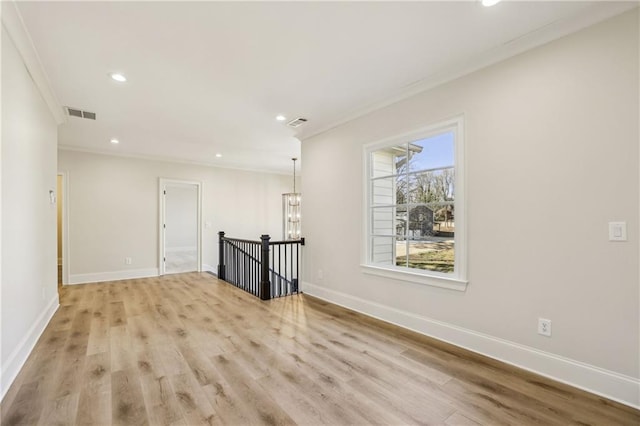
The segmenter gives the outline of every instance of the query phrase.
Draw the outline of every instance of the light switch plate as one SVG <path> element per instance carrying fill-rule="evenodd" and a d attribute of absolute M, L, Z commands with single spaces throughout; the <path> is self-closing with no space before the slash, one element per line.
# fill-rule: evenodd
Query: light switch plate
<path fill-rule="evenodd" d="M 609 241 L 627 241 L 627 235 L 626 222 L 609 222 Z"/>

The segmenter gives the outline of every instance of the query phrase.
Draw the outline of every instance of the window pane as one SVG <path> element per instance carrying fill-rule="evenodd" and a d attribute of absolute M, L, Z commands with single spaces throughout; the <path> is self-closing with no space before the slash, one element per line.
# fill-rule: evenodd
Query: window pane
<path fill-rule="evenodd" d="M 395 207 L 372 207 L 372 213 L 371 222 L 372 226 L 371 233 L 374 235 L 391 236 L 395 235 L 394 223 L 395 223 Z"/>
<path fill-rule="evenodd" d="M 427 237 L 427 239 L 418 241 L 414 240 L 409 240 L 409 254 L 408 259 L 405 253 L 406 249 L 400 252 L 399 245 L 395 264 L 404 266 L 404 262 L 408 262 L 408 267 L 418 269 L 434 271 L 445 273 L 454 273 L 454 238 Z"/>
<path fill-rule="evenodd" d="M 371 177 L 376 178 L 374 177 L 390 176 L 398 173 L 398 168 L 406 164 L 407 148 L 407 144 L 398 145 L 375 151 L 371 153 Z"/>
<path fill-rule="evenodd" d="M 400 266 L 407 267 L 407 258 L 406 254 L 407 250 L 407 241 L 406 237 L 400 237 L 400 236 L 396 238 L 396 250 L 395 265 Z"/>
<path fill-rule="evenodd" d="M 396 230 L 395 234 L 399 237 L 406 237 L 407 233 L 408 221 L 408 207 L 405 205 L 399 205 L 396 209 L 395 222 L 395 226 Z"/>
<path fill-rule="evenodd" d="M 418 269 L 449 273 L 454 273 L 454 248 L 455 226 L 454 209 L 453 202 L 448 203 L 422 204 L 411 206 L 398 206 L 396 213 L 396 227 L 399 231 L 396 240 L 396 250 L 395 265 Z"/>
<path fill-rule="evenodd" d="M 371 259 L 372 263 L 387 265 L 393 265 L 394 253 L 395 249 L 394 244 L 395 237 L 372 237 L 371 242 Z"/>
<path fill-rule="evenodd" d="M 406 174 L 401 174 L 396 177 L 395 185 L 395 200 L 396 204 L 406 204 L 408 201 L 409 179 Z"/>
<path fill-rule="evenodd" d="M 454 257 L 455 251 L 454 246 L 455 228 L 453 203 L 426 204 L 412 206 L 409 211 L 408 249 L 410 254 L 406 256 L 406 249 L 397 250 L 396 265 L 407 263 L 408 268 L 413 268 L 448 273 L 454 273 Z"/>
<path fill-rule="evenodd" d="M 451 203 L 445 203 L 431 206 L 434 212 L 434 230 L 436 236 L 454 238 L 455 232 L 455 207 L 452 201 Z"/>
<path fill-rule="evenodd" d="M 415 171 L 448 167 L 454 167 L 454 132 L 448 132 L 409 143 L 410 165 L 410 171 Z"/>
<path fill-rule="evenodd" d="M 454 201 L 454 195 L 455 173 L 453 168 L 446 168 L 437 170 L 417 172 L 413 173 L 408 176 L 408 186 L 407 193 L 409 203 L 424 203 L 443 202 Z"/>

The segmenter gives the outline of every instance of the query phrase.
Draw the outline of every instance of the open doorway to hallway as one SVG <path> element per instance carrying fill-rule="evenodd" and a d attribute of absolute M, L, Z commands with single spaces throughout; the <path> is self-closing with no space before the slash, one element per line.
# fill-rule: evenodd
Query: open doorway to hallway
<path fill-rule="evenodd" d="M 161 258 L 160 263 L 160 275 L 196 271 L 201 271 L 201 244 L 200 231 L 201 193 L 200 182 L 195 182 L 165 179 L 161 179 L 160 183 L 161 191 L 160 216 L 161 220 L 160 239 Z"/>
<path fill-rule="evenodd" d="M 57 265 L 58 289 L 63 285 L 68 284 L 69 280 L 69 262 L 68 239 L 68 223 L 67 219 L 68 209 L 67 203 L 68 197 L 68 183 L 67 172 L 63 171 L 57 173 L 56 197 L 57 211 Z"/>
<path fill-rule="evenodd" d="M 57 204 L 57 264 L 58 288 L 62 287 L 63 281 L 63 201 L 63 174 L 57 174 L 57 187 L 56 191 L 57 197 L 56 196 Z"/>

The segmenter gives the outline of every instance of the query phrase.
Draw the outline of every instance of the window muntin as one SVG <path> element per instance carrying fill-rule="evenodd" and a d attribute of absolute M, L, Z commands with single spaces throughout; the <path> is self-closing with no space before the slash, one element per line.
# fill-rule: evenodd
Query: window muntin
<path fill-rule="evenodd" d="M 406 138 L 402 143 L 394 142 L 368 147 L 366 152 L 368 165 L 367 242 L 367 264 L 372 266 L 458 280 L 464 280 L 464 257 L 459 253 L 463 248 L 455 225 L 462 225 L 462 220 L 457 220 L 456 211 L 461 212 L 461 201 L 455 198 L 461 181 L 461 140 L 461 120 L 455 120 L 452 124 Z"/>

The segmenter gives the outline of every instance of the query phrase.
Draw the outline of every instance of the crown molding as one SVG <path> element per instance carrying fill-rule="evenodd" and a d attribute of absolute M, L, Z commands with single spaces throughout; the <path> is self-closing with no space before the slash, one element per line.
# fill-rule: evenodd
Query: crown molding
<path fill-rule="evenodd" d="M 21 57 L 28 72 L 58 125 L 64 123 L 66 119 L 63 108 L 57 99 L 46 74 L 32 40 L 25 27 L 24 22 L 16 4 L 15 0 L 3 1 L 1 7 L 1 18 L 2 24 L 10 38 L 13 42 Z"/>
<path fill-rule="evenodd" d="M 157 156 L 141 154 L 115 152 L 104 150 L 87 148 L 70 145 L 58 144 L 58 150 L 90 154 L 149 161 L 198 166 L 202 167 L 226 169 L 247 172 L 271 174 L 275 175 L 290 176 L 289 172 L 277 170 L 244 167 L 241 165 L 230 163 L 198 161 L 161 156 Z M 300 171 L 296 175 L 301 176 Z"/>

